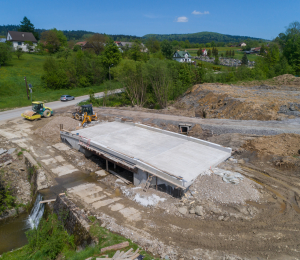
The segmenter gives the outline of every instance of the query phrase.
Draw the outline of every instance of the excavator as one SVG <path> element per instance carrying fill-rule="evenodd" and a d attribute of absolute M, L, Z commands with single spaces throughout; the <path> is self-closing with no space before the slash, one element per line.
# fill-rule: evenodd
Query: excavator
<path fill-rule="evenodd" d="M 32 102 L 32 111 L 28 110 L 20 115 L 26 119 L 33 121 L 34 120 L 40 119 L 42 116 L 47 118 L 54 114 L 51 108 L 45 106 L 44 103 L 44 102 L 39 101 L 36 101 Z"/>
<path fill-rule="evenodd" d="M 99 118 L 97 118 L 97 113 L 94 113 L 93 110 L 92 104 L 88 104 L 90 105 L 82 105 L 76 112 L 72 113 L 72 118 L 77 120 L 82 121 L 82 124 L 80 125 L 84 126 L 87 123 L 94 121 L 95 121 Z"/>

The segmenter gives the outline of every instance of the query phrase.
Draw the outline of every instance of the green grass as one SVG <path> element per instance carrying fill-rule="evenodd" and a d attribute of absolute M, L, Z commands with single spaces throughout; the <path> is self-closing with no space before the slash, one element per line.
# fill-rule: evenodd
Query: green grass
<path fill-rule="evenodd" d="M 120 250 L 126 251 L 133 247 L 134 251 L 138 248 L 140 248 L 139 253 L 144 256 L 145 256 L 144 260 L 156 260 L 158 259 L 149 254 L 143 250 L 136 244 L 130 240 L 123 237 L 117 234 L 115 234 L 100 226 L 96 220 L 90 230 L 92 236 L 97 238 L 99 242 L 96 246 L 88 246 L 83 250 L 79 252 L 73 249 L 68 249 L 66 248 L 59 254 L 60 258 L 58 259 L 79 260 L 83 260 L 92 257 L 95 259 L 95 257 L 99 257 L 105 255 L 112 257 L 116 252 L 116 250 L 107 251 L 101 254 L 101 248 L 107 247 L 113 245 L 127 241 L 129 242 L 129 246 L 126 248 Z M 6 260 L 27 260 L 31 259 L 48 260 L 49 256 L 44 251 L 40 250 L 35 251 L 32 255 L 28 254 L 28 244 L 20 249 L 12 252 L 4 253 L 1 259 Z"/>
<path fill-rule="evenodd" d="M 32 99 L 36 101 L 42 101 L 47 102 L 59 100 L 60 96 L 66 94 L 75 96 L 87 95 L 91 88 L 95 93 L 103 91 L 107 89 L 107 82 L 98 86 L 93 86 L 86 88 L 82 88 L 54 90 L 49 90 L 42 87 L 41 77 L 43 73 L 43 64 L 47 56 L 25 53 L 19 61 L 15 55 L 10 63 L 0 68 L 0 110 L 31 105 L 31 101 L 27 99 L 26 85 L 25 84 L 24 77 L 26 76 L 28 84 L 31 83 L 33 87 Z M 121 86 L 116 82 L 112 82 L 111 89 L 119 88 Z"/>
<path fill-rule="evenodd" d="M 217 47 L 219 53 L 219 57 L 223 52 L 224 58 L 226 51 L 232 50 L 230 51 L 234 50 L 235 54 L 234 58 L 237 59 L 241 60 L 244 53 L 242 52 L 240 47 Z M 248 55 L 247 56 L 249 61 L 255 61 L 260 57 L 254 54 L 250 54 Z M 186 49 L 190 54 L 192 56 L 197 56 L 197 50 L 199 49 Z M 207 50 L 213 48 L 204 48 Z"/>

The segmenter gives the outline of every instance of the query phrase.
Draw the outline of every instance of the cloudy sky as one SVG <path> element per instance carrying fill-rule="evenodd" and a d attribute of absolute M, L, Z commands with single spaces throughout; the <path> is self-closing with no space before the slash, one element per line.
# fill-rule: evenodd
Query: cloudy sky
<path fill-rule="evenodd" d="M 42 0 L 0 0 L 0 25 L 19 24 L 23 17 L 27 16 L 36 27 L 47 29 L 56 28 L 62 30 L 85 30 L 110 34 L 122 34 L 142 36 L 151 33 L 159 34 L 188 33 L 207 31 L 236 35 L 259 37 L 267 39 L 274 39 L 291 22 L 300 20 L 300 0 L 253 0 L 249 1 L 233 0 L 205 0 L 187 0 L 183 1 L 173 0 L 94 0 L 52 0 L 48 1 Z"/>

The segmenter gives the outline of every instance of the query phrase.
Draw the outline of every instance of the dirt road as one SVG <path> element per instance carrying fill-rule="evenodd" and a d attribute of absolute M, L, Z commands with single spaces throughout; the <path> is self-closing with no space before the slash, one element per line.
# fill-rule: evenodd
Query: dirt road
<path fill-rule="evenodd" d="M 145 112 L 137 110 L 122 109 L 106 108 L 95 108 L 95 111 L 101 114 L 109 116 L 115 116 L 131 118 L 138 119 L 145 121 L 150 119 L 155 120 L 166 120 L 170 121 L 196 124 L 200 124 L 203 129 L 207 129 L 213 131 L 214 134 L 233 133 L 253 134 L 262 135 L 273 135 L 283 133 L 293 133 L 300 134 L 300 119 L 290 119 L 282 121 L 268 121 L 246 120 L 217 119 L 207 119 L 192 117 L 181 116 L 158 113 Z"/>

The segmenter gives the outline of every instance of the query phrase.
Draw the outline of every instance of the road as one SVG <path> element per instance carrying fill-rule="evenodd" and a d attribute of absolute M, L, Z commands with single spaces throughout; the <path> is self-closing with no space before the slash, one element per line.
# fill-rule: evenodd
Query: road
<path fill-rule="evenodd" d="M 56 101 L 47 103 L 45 103 L 45 106 L 47 106 L 54 110 L 55 109 L 57 109 L 69 106 L 75 105 L 80 102 L 88 99 L 89 97 L 89 95 L 83 95 L 85 96 L 80 96 L 75 98 L 75 100 L 64 102 L 60 101 Z M 6 111 L 0 112 L 0 122 L 6 121 L 7 120 L 14 119 L 20 117 L 23 112 L 27 110 L 31 110 L 31 106 L 26 106 L 28 107 L 24 107 Z M 104 92 L 98 92 L 100 93 L 95 93 L 95 97 L 98 98 L 100 98 L 104 96 Z M 118 89 L 116 90 L 114 90 L 113 93 L 119 93 L 123 91 L 119 89 Z"/>

